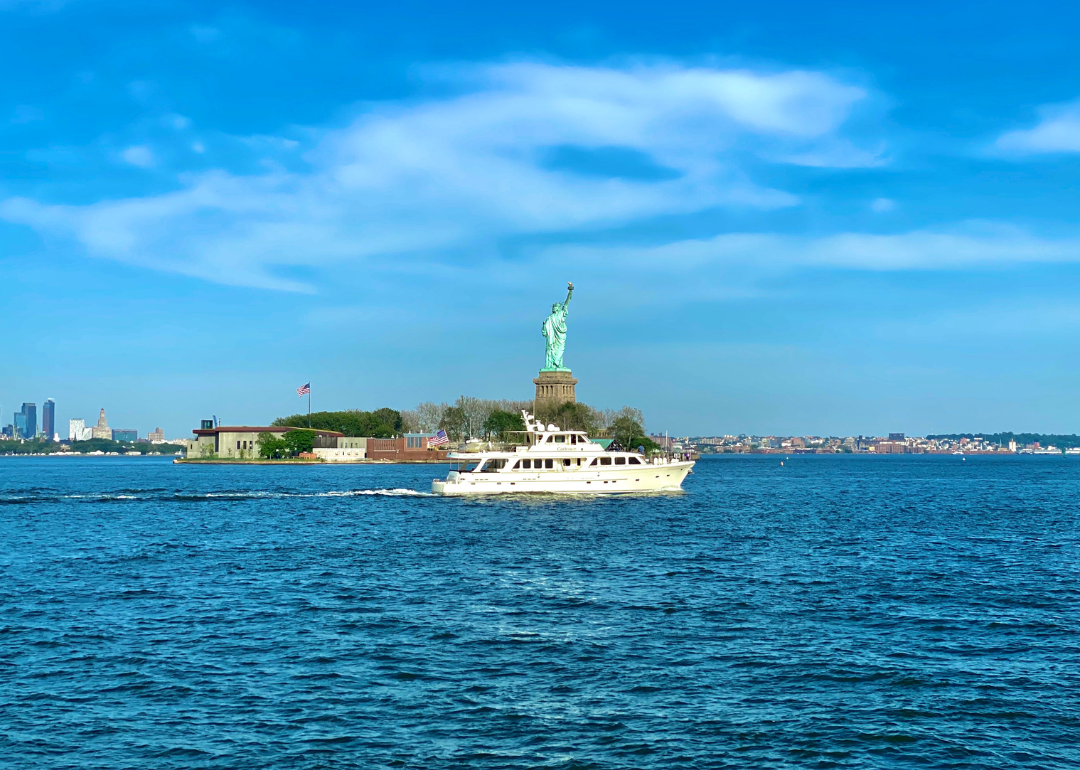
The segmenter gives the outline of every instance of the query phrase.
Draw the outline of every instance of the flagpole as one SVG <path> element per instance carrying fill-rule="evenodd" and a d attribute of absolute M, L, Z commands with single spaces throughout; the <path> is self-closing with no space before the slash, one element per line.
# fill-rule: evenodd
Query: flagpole
<path fill-rule="evenodd" d="M 308 398 L 308 414 L 309 430 L 311 427 L 311 398 L 310 383 L 309 381 L 308 394 L 307 392 Z"/>

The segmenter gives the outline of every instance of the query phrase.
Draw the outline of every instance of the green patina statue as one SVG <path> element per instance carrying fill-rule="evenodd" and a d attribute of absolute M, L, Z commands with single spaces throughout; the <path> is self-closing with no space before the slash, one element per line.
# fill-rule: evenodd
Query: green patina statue
<path fill-rule="evenodd" d="M 546 340 L 546 352 L 545 367 L 540 371 L 571 371 L 563 365 L 563 357 L 565 349 L 567 328 L 566 319 L 568 312 L 568 307 L 574 288 L 572 283 L 568 283 L 568 293 L 565 302 L 553 304 L 551 314 L 544 322 L 542 326 L 542 333 Z"/>

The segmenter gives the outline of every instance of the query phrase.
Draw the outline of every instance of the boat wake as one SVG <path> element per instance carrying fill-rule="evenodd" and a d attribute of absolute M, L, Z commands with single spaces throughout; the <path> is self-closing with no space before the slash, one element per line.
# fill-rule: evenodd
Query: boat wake
<path fill-rule="evenodd" d="M 171 492 L 159 489 L 141 490 L 130 489 L 112 493 L 51 494 L 45 490 L 19 490 L 14 493 L 0 495 L 0 505 L 19 505 L 67 501 L 93 503 L 113 502 L 148 501 L 166 502 L 235 501 L 262 499 L 375 497 L 435 497 L 434 493 L 402 488 L 335 490 L 318 492 L 298 492 L 263 490 L 235 490 L 199 493 L 179 490 Z"/>

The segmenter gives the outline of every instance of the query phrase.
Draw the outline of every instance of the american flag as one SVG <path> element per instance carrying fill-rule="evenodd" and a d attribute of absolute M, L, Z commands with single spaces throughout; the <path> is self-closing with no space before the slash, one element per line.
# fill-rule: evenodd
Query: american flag
<path fill-rule="evenodd" d="M 445 431 L 440 429 L 435 436 L 428 439 L 428 448 L 443 445 L 449 443 L 449 440 Z"/>
<path fill-rule="evenodd" d="M 298 396 L 302 397 L 310 393 L 310 382 L 298 388 L 297 389 Z"/>

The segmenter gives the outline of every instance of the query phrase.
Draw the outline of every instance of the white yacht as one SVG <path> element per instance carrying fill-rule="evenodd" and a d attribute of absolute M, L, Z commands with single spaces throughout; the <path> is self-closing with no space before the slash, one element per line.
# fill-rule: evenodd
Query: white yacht
<path fill-rule="evenodd" d="M 533 416 L 523 410 L 522 414 L 526 427 L 526 444 L 506 451 L 452 452 L 447 457 L 458 466 L 446 478 L 433 480 L 432 491 L 438 494 L 455 495 L 529 493 L 585 494 L 638 493 L 679 489 L 694 465 L 693 461 L 667 457 L 647 458 L 635 452 L 607 451 L 582 431 L 562 430 L 555 425 L 536 422 Z"/>

